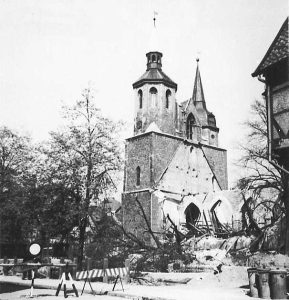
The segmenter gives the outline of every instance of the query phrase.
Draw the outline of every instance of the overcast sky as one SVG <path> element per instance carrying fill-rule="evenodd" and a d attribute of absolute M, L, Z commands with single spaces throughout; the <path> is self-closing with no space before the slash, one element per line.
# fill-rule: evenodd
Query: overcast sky
<path fill-rule="evenodd" d="M 228 150 L 228 160 L 229 180 L 231 187 L 239 174 L 233 164 L 239 155 L 237 147 L 244 135 L 242 124 L 248 117 L 250 103 L 263 92 L 263 85 L 251 75 L 264 55 L 288 14 L 288 0 L 161 0 L 157 1 L 139 0 L 45 0 L 26 1 L 0 0 L 0 125 L 6 125 L 21 132 L 29 133 L 38 142 L 48 137 L 48 132 L 55 129 L 61 124 L 60 109 L 63 103 L 72 105 L 90 81 L 96 92 L 96 103 L 107 116 L 128 122 L 129 130 L 126 135 L 132 135 L 133 114 L 134 104 L 132 85 L 146 70 L 146 56 L 153 24 L 153 11 L 158 11 L 157 22 L 159 44 L 163 53 L 163 71 L 178 84 L 177 100 L 181 102 L 191 97 L 196 67 L 195 57 L 200 57 L 200 68 L 207 106 L 215 115 L 220 132 L 219 136 L 220 146 Z"/>

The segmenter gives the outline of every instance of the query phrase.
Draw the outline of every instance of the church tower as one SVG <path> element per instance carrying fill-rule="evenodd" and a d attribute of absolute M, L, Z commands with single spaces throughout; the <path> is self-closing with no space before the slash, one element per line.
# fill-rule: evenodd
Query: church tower
<path fill-rule="evenodd" d="M 216 124 L 216 120 L 214 114 L 208 111 L 205 99 L 199 66 L 199 59 L 197 59 L 197 65 L 194 84 L 192 97 L 188 100 L 181 103 L 181 113 L 179 117 L 180 120 L 179 125 L 181 128 L 180 133 L 181 131 L 182 136 L 194 142 L 200 143 L 213 146 L 218 147 L 218 135 L 219 129 Z"/>
<path fill-rule="evenodd" d="M 176 109 L 176 99 L 175 97 L 177 89 L 177 84 L 168 77 L 162 70 L 162 53 L 158 51 L 157 46 L 156 28 L 154 26 L 152 37 L 153 45 L 150 46 L 150 51 L 146 54 L 147 60 L 147 68 L 145 73 L 133 84 L 135 103 L 134 131 L 134 135 L 140 134 L 149 131 L 153 130 L 175 135 Z"/>
<path fill-rule="evenodd" d="M 179 105 L 176 100 L 177 84 L 162 71 L 162 61 L 163 55 L 157 45 L 156 28 L 154 27 L 152 37 L 152 44 L 146 54 L 147 62 L 145 73 L 133 84 L 134 94 L 134 135 L 126 140 L 125 153 L 124 184 L 123 186 L 122 201 L 123 225 L 125 229 L 134 234 L 137 238 L 150 241 L 151 237 L 147 232 L 147 224 L 149 223 L 153 231 L 161 233 L 164 215 L 163 206 L 168 204 L 179 221 L 184 220 L 186 213 L 182 203 L 185 197 L 192 197 L 193 202 L 196 196 L 204 197 L 208 193 L 227 188 L 227 173 L 226 150 L 219 148 L 217 136 L 219 130 L 216 125 L 215 116 L 207 110 L 198 64 L 194 84 L 192 97 Z M 146 216 L 146 222 L 143 217 L 144 212 Z M 176 215 L 180 214 L 180 218 Z"/>

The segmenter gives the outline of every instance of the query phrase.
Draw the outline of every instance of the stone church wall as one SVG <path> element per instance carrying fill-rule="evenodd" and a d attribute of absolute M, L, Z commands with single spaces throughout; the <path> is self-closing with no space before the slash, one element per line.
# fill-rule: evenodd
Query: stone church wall
<path fill-rule="evenodd" d="M 125 191 L 132 191 L 147 188 L 152 188 L 154 183 L 158 181 L 162 173 L 168 165 L 181 141 L 181 139 L 159 133 L 150 132 L 130 139 L 129 138 L 126 147 L 126 174 Z M 139 166 L 141 170 L 140 185 L 136 186 L 136 168 Z"/>
<path fill-rule="evenodd" d="M 126 174 L 125 191 L 132 191 L 151 187 L 151 160 L 152 138 L 150 134 L 146 134 L 127 140 L 126 149 L 126 164 L 125 162 Z M 141 185 L 137 186 L 136 181 L 136 169 L 139 165 L 140 169 L 140 184 Z"/>
<path fill-rule="evenodd" d="M 211 167 L 214 172 L 217 179 L 221 187 L 221 189 L 225 190 L 228 189 L 228 185 L 227 164 L 227 151 L 219 148 L 211 147 L 202 144 L 202 148 L 209 163 Z"/>
<path fill-rule="evenodd" d="M 138 238 L 147 242 L 150 242 L 150 238 L 145 232 L 147 228 L 146 224 L 138 204 L 135 199 L 137 198 L 141 204 L 146 215 L 148 221 L 151 225 L 151 194 L 149 190 L 145 191 L 130 193 L 122 193 L 122 203 L 123 221 L 123 225 L 125 229 L 129 232 L 131 232 L 138 237 Z"/>
<path fill-rule="evenodd" d="M 180 139 L 169 136 L 168 136 L 161 134 L 154 133 L 153 144 L 153 158 L 154 178 L 154 182 L 157 183 L 163 173 L 170 162 L 175 153 L 176 150 L 182 141 Z"/>

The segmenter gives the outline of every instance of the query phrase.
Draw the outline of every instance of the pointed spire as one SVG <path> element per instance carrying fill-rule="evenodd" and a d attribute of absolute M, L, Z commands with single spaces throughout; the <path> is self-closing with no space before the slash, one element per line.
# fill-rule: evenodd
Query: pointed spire
<path fill-rule="evenodd" d="M 205 108 L 205 99 L 202 84 L 200 72 L 199 67 L 199 58 L 196 59 L 197 63 L 197 67 L 196 72 L 194 85 L 193 94 L 192 98 L 195 105 L 198 103 L 199 104 L 204 103 L 203 104 L 202 106 Z M 199 106 L 201 105 L 197 105 Z"/>

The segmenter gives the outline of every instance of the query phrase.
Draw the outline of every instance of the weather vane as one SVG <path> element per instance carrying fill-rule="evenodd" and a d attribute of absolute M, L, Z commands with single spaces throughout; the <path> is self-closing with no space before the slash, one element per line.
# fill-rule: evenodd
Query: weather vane
<path fill-rule="evenodd" d="M 156 15 L 158 15 L 158 12 L 154 11 L 154 16 L 153 20 L 154 24 L 154 27 L 156 27 Z"/>
<path fill-rule="evenodd" d="M 197 51 L 197 55 L 196 58 L 197 64 L 199 62 L 200 58 L 200 56 L 201 52 L 199 51 Z"/>

